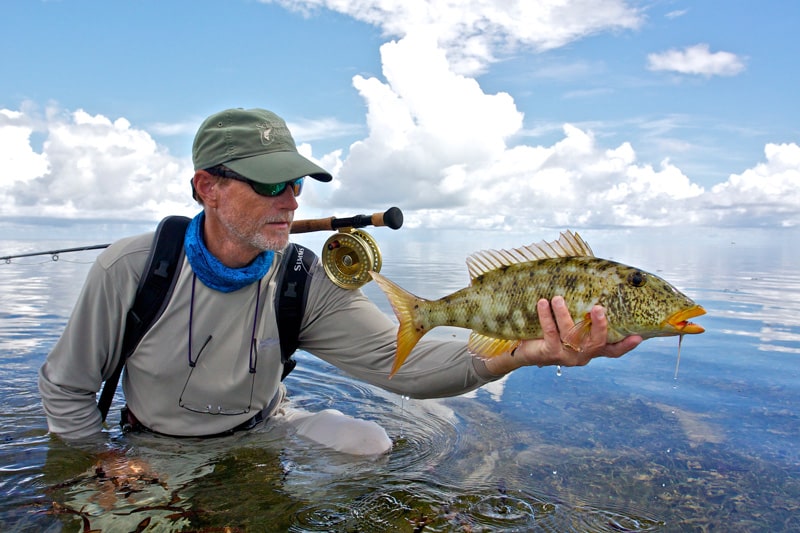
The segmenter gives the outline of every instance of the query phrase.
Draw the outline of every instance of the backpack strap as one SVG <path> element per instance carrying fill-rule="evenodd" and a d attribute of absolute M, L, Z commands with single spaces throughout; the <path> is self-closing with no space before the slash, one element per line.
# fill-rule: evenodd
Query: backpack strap
<path fill-rule="evenodd" d="M 281 380 L 282 382 L 295 367 L 297 362 L 291 357 L 299 345 L 299 334 L 308 294 L 308 280 L 310 276 L 310 271 L 317 259 L 315 254 L 309 249 L 295 243 L 290 243 L 284 256 L 282 272 L 278 287 L 279 291 L 275 300 L 275 310 L 277 319 L 281 352 L 281 360 L 284 365 Z"/>
<path fill-rule="evenodd" d="M 114 372 L 105 382 L 98 403 L 103 422 L 105 420 L 117 388 L 118 382 L 127 359 L 133 352 L 146 332 L 163 312 L 169 300 L 182 265 L 184 253 L 183 247 L 185 232 L 191 219 L 181 216 L 171 216 L 162 220 L 157 227 L 146 264 L 139 282 L 134 302 L 127 314 L 120 360 Z"/>

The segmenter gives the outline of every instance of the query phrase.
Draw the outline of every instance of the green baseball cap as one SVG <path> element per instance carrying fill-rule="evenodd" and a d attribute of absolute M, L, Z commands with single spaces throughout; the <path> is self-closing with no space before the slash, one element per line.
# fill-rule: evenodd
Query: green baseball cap
<path fill-rule="evenodd" d="M 331 174 L 298 153 L 294 140 L 284 120 L 274 113 L 263 109 L 247 109 L 238 108 L 225 110 L 210 116 L 202 123 L 195 137 L 193 145 L 193 161 L 195 170 L 205 169 L 222 164 L 249 179 L 263 183 L 278 183 L 306 176 L 325 182 L 333 180 Z"/>

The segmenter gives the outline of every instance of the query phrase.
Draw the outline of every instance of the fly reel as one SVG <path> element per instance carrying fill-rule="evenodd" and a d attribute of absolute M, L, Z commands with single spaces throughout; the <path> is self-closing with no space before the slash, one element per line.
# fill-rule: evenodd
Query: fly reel
<path fill-rule="evenodd" d="M 324 245 L 321 258 L 325 272 L 334 284 L 346 289 L 357 289 L 372 280 L 369 271 L 379 272 L 382 264 L 381 253 L 377 244 L 370 234 L 362 230 L 351 228 L 343 228 L 327 239 Z"/>

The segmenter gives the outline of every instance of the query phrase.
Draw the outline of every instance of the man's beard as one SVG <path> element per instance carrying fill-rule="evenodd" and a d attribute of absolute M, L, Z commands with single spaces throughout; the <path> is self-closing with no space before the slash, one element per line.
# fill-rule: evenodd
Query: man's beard
<path fill-rule="evenodd" d="M 236 224 L 241 218 L 237 217 L 236 221 L 225 219 L 221 219 L 222 223 L 230 233 L 234 235 L 243 242 L 261 251 L 282 251 L 288 245 L 289 239 L 289 232 L 283 235 L 275 236 L 268 236 L 263 234 L 261 230 L 267 224 L 278 222 L 287 222 L 291 227 L 292 214 L 287 215 L 269 217 L 260 221 L 248 228 L 244 228 L 242 224 Z"/>

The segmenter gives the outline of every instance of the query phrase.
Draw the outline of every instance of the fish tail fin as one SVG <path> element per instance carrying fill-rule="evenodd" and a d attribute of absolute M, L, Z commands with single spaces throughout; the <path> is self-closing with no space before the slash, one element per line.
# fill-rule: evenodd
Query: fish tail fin
<path fill-rule="evenodd" d="M 369 271 L 372 277 L 387 297 L 399 321 L 399 326 L 397 336 L 397 349 L 393 366 L 390 373 L 390 378 L 397 372 L 421 337 L 425 334 L 426 330 L 415 326 L 417 314 L 415 310 L 418 303 L 425 300 L 417 297 L 383 276 L 373 271 Z"/>

